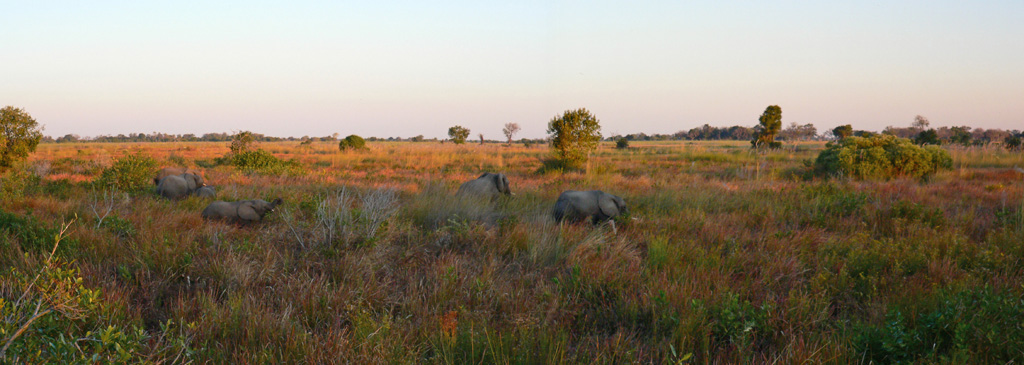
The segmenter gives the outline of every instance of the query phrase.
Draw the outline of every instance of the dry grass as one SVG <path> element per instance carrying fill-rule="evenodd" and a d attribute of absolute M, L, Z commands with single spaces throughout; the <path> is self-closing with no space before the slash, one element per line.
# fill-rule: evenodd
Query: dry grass
<path fill-rule="evenodd" d="M 16 198 L 1 198 L 4 210 L 54 225 L 75 212 L 81 219 L 69 233 L 78 243 L 65 257 L 79 267 L 86 286 L 100 289 L 118 323 L 137 324 L 152 332 L 166 319 L 195 324 L 194 358 L 206 362 L 595 362 L 599 363 L 696 361 L 703 362 L 820 362 L 887 361 L 857 338 L 868 328 L 883 327 L 893 310 L 908 316 L 927 312 L 944 294 L 984 287 L 1020 297 L 1024 273 L 1024 176 L 1011 168 L 1024 165 L 1024 156 L 991 149 L 953 149 L 955 168 L 926 181 L 831 181 L 802 179 L 805 165 L 824 145 L 810 142 L 766 154 L 751 153 L 746 142 L 636 142 L 626 151 L 604 143 L 583 172 L 538 173 L 547 147 L 421 143 L 368 143 L 369 151 L 339 153 L 335 143 L 262 143 L 265 150 L 306 167 L 300 175 L 245 174 L 226 166 L 208 166 L 228 150 L 228 143 L 42 144 L 26 166 L 44 182 Z M 176 202 L 141 193 L 111 205 L 110 216 L 129 222 L 131 232 L 123 233 L 98 222 L 91 211 L 103 195 L 87 186 L 114 157 L 139 149 L 167 166 L 182 164 L 201 169 L 223 200 L 283 197 L 285 205 L 259 225 L 244 227 L 200 220 L 199 212 L 206 203 L 196 197 Z M 635 219 L 617 228 L 556 225 L 547 216 L 556 196 L 565 189 L 601 189 L 625 198 Z M 452 199 L 455 187 L 487 170 L 506 173 L 515 197 L 485 205 Z M 919 361 L 1013 360 L 988 351 L 999 347 L 978 342 L 958 351 L 932 352 L 904 349 Z M 3 245 L 21 244 L 10 232 L 0 230 Z M 22 260 L 5 250 L 3 264 Z"/>

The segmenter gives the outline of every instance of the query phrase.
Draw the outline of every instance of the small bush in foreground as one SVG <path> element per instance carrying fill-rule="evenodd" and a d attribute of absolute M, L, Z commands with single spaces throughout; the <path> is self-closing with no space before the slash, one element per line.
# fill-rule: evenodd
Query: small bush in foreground
<path fill-rule="evenodd" d="M 929 176 L 941 169 L 951 168 L 952 160 L 948 152 L 936 146 L 917 146 L 907 139 L 888 135 L 877 135 L 869 137 L 850 137 L 827 144 L 826 149 L 819 154 L 815 162 L 815 171 L 821 175 L 843 175 L 861 179 L 883 179 L 901 176 L 908 176 L 918 178 Z"/>
<path fill-rule="evenodd" d="M 361 137 L 357 135 L 349 135 L 339 142 L 339 150 L 343 151 L 351 150 L 355 150 L 366 149 L 366 144 L 365 140 Z"/>
<path fill-rule="evenodd" d="M 104 170 L 97 181 L 98 185 L 120 191 L 137 191 L 147 188 L 151 186 L 152 177 L 155 172 L 157 164 L 154 159 L 140 152 L 126 155 L 116 160 L 111 167 Z"/>

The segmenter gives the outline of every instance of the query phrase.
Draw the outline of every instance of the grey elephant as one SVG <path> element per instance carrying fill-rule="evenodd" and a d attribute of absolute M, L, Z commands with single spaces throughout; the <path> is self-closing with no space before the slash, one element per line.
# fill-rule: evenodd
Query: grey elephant
<path fill-rule="evenodd" d="M 170 175 L 161 179 L 157 187 L 158 194 L 166 198 L 175 200 L 184 198 L 194 193 L 196 190 L 205 185 L 204 181 L 200 176 L 186 173 L 181 175 Z"/>
<path fill-rule="evenodd" d="M 216 189 L 212 186 L 202 186 L 195 190 L 194 195 L 195 195 L 201 198 L 206 198 L 211 199 L 216 197 Z"/>
<path fill-rule="evenodd" d="M 471 196 L 495 199 L 503 195 L 512 195 L 509 186 L 509 182 L 507 178 L 504 174 L 486 172 L 476 179 L 468 181 L 462 184 L 457 191 L 456 196 Z"/>
<path fill-rule="evenodd" d="M 223 220 L 238 223 L 253 223 L 261 221 L 264 216 L 273 211 L 276 207 L 282 203 L 282 199 L 278 198 L 272 202 L 268 202 L 263 200 L 247 200 L 231 202 L 217 201 L 211 203 L 203 210 L 202 215 L 203 219 L 216 220 Z"/>
<path fill-rule="evenodd" d="M 575 223 L 590 219 L 595 224 L 610 220 L 620 215 L 628 213 L 627 205 L 622 198 L 599 190 L 583 191 L 568 190 L 560 194 L 554 206 L 552 213 L 556 222 L 568 221 Z"/>
<path fill-rule="evenodd" d="M 198 176 L 202 179 L 202 175 L 199 171 L 189 168 L 169 167 L 159 170 L 153 180 L 155 185 L 159 185 L 160 181 L 164 178 L 168 176 L 175 175 L 192 174 Z"/>

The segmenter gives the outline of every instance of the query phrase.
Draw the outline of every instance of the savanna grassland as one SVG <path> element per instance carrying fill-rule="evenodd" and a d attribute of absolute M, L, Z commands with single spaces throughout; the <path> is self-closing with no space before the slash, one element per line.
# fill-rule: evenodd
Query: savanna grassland
<path fill-rule="evenodd" d="M 541 172 L 547 146 L 369 142 L 369 151 L 339 153 L 336 143 L 263 143 L 260 147 L 288 163 L 281 168 L 250 173 L 216 160 L 228 152 L 228 143 L 42 144 L 23 167 L 5 176 L 0 217 L 0 250 L 5 318 L 24 318 L 3 328 L 5 340 L 31 316 L 11 317 L 12 311 L 54 308 L 9 342 L 6 355 L 28 362 L 91 358 L 136 362 L 574 363 L 899 362 L 999 363 L 1024 360 L 1024 172 L 1024 155 L 992 147 L 949 147 L 954 166 L 927 179 L 857 180 L 811 176 L 809 165 L 825 143 L 809 142 L 755 154 L 746 142 L 635 142 L 625 151 L 604 143 L 581 172 Z M 221 200 L 283 198 L 284 204 L 258 224 L 246 226 L 204 221 L 198 213 L 210 202 L 196 197 L 171 202 L 155 195 L 152 188 L 114 192 L 94 182 L 113 161 L 130 154 L 151 157 L 161 166 L 188 166 L 200 169 Z M 549 212 L 560 191 L 599 189 L 624 197 L 631 211 L 614 225 L 557 225 Z M 487 171 L 506 173 L 514 196 L 491 205 L 452 199 L 458 185 Z M 68 227 L 54 252 L 55 237 L 64 225 Z"/>

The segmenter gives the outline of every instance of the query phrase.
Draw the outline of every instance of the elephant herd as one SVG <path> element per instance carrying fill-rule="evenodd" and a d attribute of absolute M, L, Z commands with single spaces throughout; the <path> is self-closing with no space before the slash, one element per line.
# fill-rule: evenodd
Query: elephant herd
<path fill-rule="evenodd" d="M 192 169 L 171 167 L 162 169 L 156 175 L 154 182 L 157 186 L 157 193 L 163 197 L 174 200 L 182 199 L 192 195 L 211 199 L 216 197 L 216 191 L 214 187 L 206 185 L 204 179 L 198 171 Z M 273 211 L 282 201 L 279 197 L 272 202 L 257 199 L 231 202 L 215 201 L 209 204 L 202 212 L 202 217 L 206 219 L 231 221 L 237 223 L 250 223 L 259 222 L 268 213 Z"/>
<path fill-rule="evenodd" d="M 572 223 L 588 221 L 597 224 L 627 213 L 628 211 L 625 201 L 620 197 L 598 190 L 582 191 L 568 190 L 561 193 L 555 203 L 551 213 L 556 222 L 566 221 Z M 181 199 L 192 195 L 211 199 L 216 197 L 216 190 L 211 186 L 207 186 L 200 173 L 196 170 L 183 168 L 165 168 L 160 170 L 154 180 L 159 195 L 172 200 Z M 216 201 L 209 204 L 202 212 L 203 219 L 232 221 L 238 223 L 251 223 L 258 222 L 267 214 L 273 211 L 283 201 L 279 198 L 271 202 L 260 200 L 245 200 L 232 202 Z M 495 200 L 501 196 L 512 196 L 508 179 L 504 174 L 487 172 L 476 179 L 463 183 L 456 192 L 457 197 Z"/>

